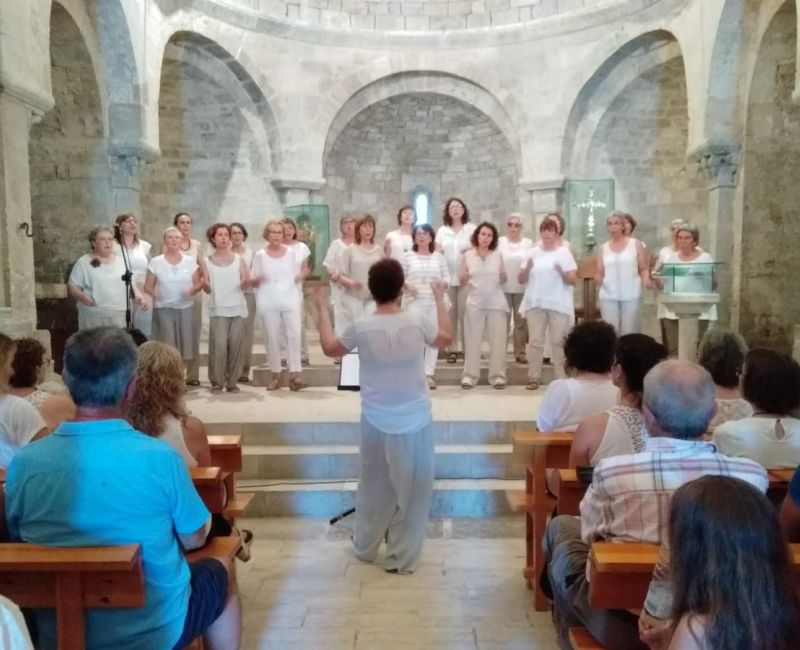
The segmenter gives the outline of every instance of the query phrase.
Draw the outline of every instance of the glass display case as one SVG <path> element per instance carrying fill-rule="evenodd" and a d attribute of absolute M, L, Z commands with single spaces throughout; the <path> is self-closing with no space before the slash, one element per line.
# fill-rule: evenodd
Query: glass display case
<path fill-rule="evenodd" d="M 284 214 L 294 220 L 297 225 L 297 238 L 309 247 L 311 254 L 309 260 L 310 274 L 308 279 L 317 280 L 324 277 L 323 261 L 331 241 L 329 215 L 329 209 L 327 205 L 310 204 L 290 206 L 284 209 Z"/>
<path fill-rule="evenodd" d="M 652 277 L 658 279 L 663 285 L 662 293 L 672 295 L 690 295 L 715 293 L 717 285 L 720 263 L 706 262 L 702 263 L 688 262 L 665 263 Z"/>

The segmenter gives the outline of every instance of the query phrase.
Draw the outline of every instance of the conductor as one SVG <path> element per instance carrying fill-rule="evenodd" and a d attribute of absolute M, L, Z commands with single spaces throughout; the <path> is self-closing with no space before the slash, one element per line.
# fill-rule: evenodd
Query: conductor
<path fill-rule="evenodd" d="M 403 269 L 395 259 L 382 259 L 369 268 L 368 288 L 377 305 L 376 311 L 352 323 L 337 338 L 332 329 L 323 290 L 315 295 L 319 317 L 318 323 L 322 350 L 329 357 L 341 357 L 357 347 L 359 356 L 362 412 L 361 418 L 360 477 L 356 499 L 356 516 L 353 542 L 355 555 L 362 561 L 373 562 L 383 539 L 387 542 L 384 570 L 391 573 L 412 573 L 415 569 L 421 554 L 432 498 L 434 474 L 434 454 L 431 403 L 427 385 L 424 362 L 426 344 L 442 348 L 452 343 L 452 330 L 443 300 L 446 285 L 438 282 L 431 284 L 436 305 L 436 321 L 419 310 L 401 310 L 397 303 L 405 282 Z"/>

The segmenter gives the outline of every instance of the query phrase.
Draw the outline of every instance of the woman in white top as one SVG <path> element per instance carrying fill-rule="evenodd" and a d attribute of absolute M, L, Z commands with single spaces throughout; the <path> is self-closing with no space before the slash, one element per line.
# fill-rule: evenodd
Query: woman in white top
<path fill-rule="evenodd" d="M 450 283 L 449 273 L 443 256 L 435 249 L 433 228 L 426 223 L 414 227 L 413 234 L 414 240 L 413 249 L 405 254 L 403 266 L 405 277 L 403 307 L 420 310 L 431 318 L 435 316 L 436 305 L 431 283 L 442 282 L 448 287 Z M 434 376 L 439 348 L 429 345 L 425 351 L 425 372 L 429 389 L 436 389 L 436 384 Z"/>
<path fill-rule="evenodd" d="M 405 205 L 399 209 L 397 216 L 398 229 L 388 232 L 384 240 L 384 256 L 396 260 L 402 264 L 406 253 L 412 249 L 413 243 L 412 230 L 415 220 L 414 208 L 410 205 Z"/>
<path fill-rule="evenodd" d="M 195 258 L 184 254 L 181 249 L 182 235 L 176 227 L 168 227 L 164 232 L 162 243 L 163 254 L 155 257 L 150 262 L 145 282 L 145 290 L 154 300 L 152 339 L 175 347 L 185 361 L 192 359 L 195 353 L 193 319 L 193 313 L 195 302 L 193 298 L 203 287 L 203 273 Z"/>
<path fill-rule="evenodd" d="M 139 347 L 134 391 L 126 405 L 126 418 L 136 430 L 165 441 L 179 453 L 187 467 L 209 466 L 211 462 L 210 450 L 204 425 L 199 419 L 190 415 L 184 401 L 185 390 L 183 361 L 177 351 L 172 347 L 156 341 L 149 341 Z"/>
<path fill-rule="evenodd" d="M 551 346 L 551 356 L 556 378 L 566 378 L 564 363 L 564 340 L 568 332 L 574 307 L 573 287 L 577 280 L 577 266 L 574 258 L 567 248 L 558 244 L 558 224 L 553 219 L 544 219 L 539 226 L 540 242 L 528 254 L 524 264 L 518 274 L 518 281 L 527 286 L 518 311 L 527 318 L 530 340 L 527 351 L 528 361 L 528 390 L 536 390 L 540 386 L 545 341 L 549 339 Z"/>
<path fill-rule="evenodd" d="M 13 339 L 0 332 L 0 469 L 5 469 L 20 448 L 34 440 L 47 435 L 48 430 L 42 417 L 37 409 L 25 400 L 10 393 L 9 380 L 13 372 L 13 363 L 16 347 Z"/>
<path fill-rule="evenodd" d="M 247 306 L 247 317 L 245 323 L 245 330 L 243 344 L 243 365 L 238 382 L 247 384 L 250 380 L 250 373 L 252 362 L 252 356 L 255 318 L 256 314 L 255 297 L 255 290 L 249 284 L 243 291 Z M 248 278 L 251 267 L 254 251 L 245 244 L 249 234 L 246 228 L 241 222 L 232 222 L 230 226 L 231 249 L 233 253 L 239 255 L 248 271 Z"/>
<path fill-rule="evenodd" d="M 521 213 L 513 213 L 508 217 L 507 226 L 507 234 L 499 238 L 498 249 L 502 254 L 507 276 L 507 280 L 503 287 L 510 310 L 509 317 L 509 327 L 513 318 L 512 340 L 515 359 L 518 363 L 526 363 L 525 348 L 528 341 L 528 335 L 527 322 L 524 316 L 518 311 L 526 288 L 519 282 L 519 273 L 529 251 L 533 246 L 532 240 L 522 236 L 523 228 Z"/>
<path fill-rule="evenodd" d="M 742 379 L 742 392 L 745 399 L 752 404 L 754 411 L 753 416 L 719 425 L 711 438 L 721 453 L 728 456 L 749 458 L 768 469 L 793 468 L 800 466 L 800 420 L 790 414 L 795 413 L 800 406 L 800 365 L 787 355 L 770 349 L 753 349 L 746 355 Z"/>
<path fill-rule="evenodd" d="M 203 304 L 202 294 L 198 291 L 194 296 L 192 316 L 192 341 L 193 345 L 191 358 L 186 360 L 187 372 L 187 385 L 194 386 L 200 386 L 199 377 L 200 357 L 199 350 L 203 316 L 202 318 Z M 198 265 L 203 266 L 204 261 L 201 249 L 202 245 L 200 241 L 192 238 L 192 218 L 188 213 L 180 212 L 174 216 L 173 224 L 181 234 L 180 251 L 185 255 L 195 259 Z M 162 253 L 165 251 L 162 244 Z"/>
<path fill-rule="evenodd" d="M 303 284 L 310 273 L 310 263 L 311 251 L 305 242 L 298 240 L 296 223 L 290 218 L 285 216 L 282 220 L 284 231 L 284 238 L 283 243 L 292 250 L 298 265 L 298 274 L 302 277 L 297 287 L 299 297 L 298 306 L 301 325 L 301 365 L 309 366 L 309 358 L 306 333 L 306 311 L 304 301 Z M 285 345 L 282 339 L 282 358 L 284 358 Z"/>
<path fill-rule="evenodd" d="M 548 384 L 535 418 L 539 431 L 574 431 L 583 419 L 612 407 L 617 403 L 618 390 L 612 381 L 610 373 L 614 357 L 616 334 L 612 326 L 604 321 L 582 321 L 571 329 L 564 343 L 565 365 L 570 377 L 562 379 L 556 379 Z"/>
<path fill-rule="evenodd" d="M 653 367 L 667 358 L 666 348 L 647 335 L 636 333 L 621 336 L 616 343 L 611 374 L 614 385 L 619 388 L 619 402 L 600 413 L 587 416 L 576 429 L 570 452 L 570 467 L 583 466 L 594 466 L 599 460 L 612 456 L 639 452 L 643 450 L 646 435 L 642 410 L 643 379 Z"/>
<path fill-rule="evenodd" d="M 475 230 L 471 238 L 472 248 L 461 255 L 459 275 L 462 285 L 469 288 L 465 311 L 465 360 L 461 383 L 462 388 L 469 389 L 476 384 L 480 376 L 481 345 L 486 333 L 489 344 L 489 384 L 496 389 L 503 389 L 506 385 L 507 302 L 501 286 L 507 281 L 502 255 L 497 249 L 498 233 L 494 225 L 484 221 Z"/>
<path fill-rule="evenodd" d="M 711 266 L 698 266 L 684 273 L 676 268 L 682 265 L 712 265 L 714 260 L 711 255 L 699 248 L 699 231 L 693 224 L 685 223 L 678 227 L 676 239 L 678 250 L 666 257 L 662 277 L 657 278 L 655 285 L 666 293 L 710 293 L 714 288 L 713 270 Z M 667 347 L 671 356 L 678 356 L 678 315 L 659 301 L 662 327 L 667 343 Z M 709 323 L 717 320 L 717 305 L 712 305 L 699 316 L 698 336 L 702 338 L 709 326 Z"/>
<path fill-rule="evenodd" d="M 432 288 L 436 311 L 435 320 L 417 310 L 401 310 L 397 303 L 405 280 L 402 268 L 396 260 L 382 259 L 369 270 L 368 286 L 377 304 L 375 312 L 350 325 L 340 337 L 334 335 L 328 318 L 323 292 L 316 293 L 322 351 L 329 357 L 340 357 L 357 347 L 359 352 L 362 414 L 361 419 L 360 467 L 353 538 L 354 552 L 361 561 L 374 562 L 382 542 L 387 541 L 383 567 L 389 573 L 409 573 L 414 571 L 421 555 L 433 492 L 434 470 L 434 452 L 430 395 L 425 382 L 423 355 L 426 345 L 442 347 L 451 341 L 451 332 L 443 299 L 445 286 L 436 282 Z"/>
<path fill-rule="evenodd" d="M 670 224 L 670 244 L 661 248 L 656 256 L 651 259 L 651 272 L 655 275 L 663 266 L 669 257 L 678 250 L 677 243 L 677 235 L 679 228 L 686 223 L 684 219 L 673 219 Z M 667 339 L 667 334 L 664 321 L 666 312 L 666 307 L 658 300 L 657 307 L 657 317 L 659 321 L 661 332 L 662 342 L 669 350 L 669 345 Z M 653 278 L 653 284 L 657 286 L 656 278 Z"/>
<path fill-rule="evenodd" d="M 642 286 L 650 287 L 649 272 L 645 257 L 644 247 L 639 241 L 625 236 L 624 231 L 625 224 L 624 215 L 619 212 L 613 212 L 606 219 L 609 241 L 602 245 L 597 257 L 597 271 L 594 282 L 600 287 L 599 298 L 602 319 L 614 326 L 619 335 L 635 332 L 639 330 Z"/>
<path fill-rule="evenodd" d="M 375 244 L 375 223 L 371 215 L 366 215 L 357 222 L 355 229 L 355 242 L 347 248 L 342 257 L 342 271 L 338 281 L 345 289 L 345 303 L 348 314 L 347 320 L 351 323 L 375 310 L 375 303 L 370 293 L 367 285 L 368 273 L 371 266 L 383 258 L 383 250 Z"/>
<path fill-rule="evenodd" d="M 443 212 L 443 224 L 437 231 L 435 241 L 437 249 L 444 255 L 450 276 L 450 286 L 448 292 L 450 304 L 450 318 L 453 328 L 453 344 L 448 351 L 447 363 L 456 363 L 458 356 L 459 343 L 462 357 L 465 349 L 465 331 L 464 322 L 467 296 L 469 287 L 460 283 L 460 262 L 462 254 L 472 247 L 472 237 L 476 226 L 469 222 L 469 211 L 466 205 L 461 199 L 454 197 L 446 201 Z"/>
<path fill-rule="evenodd" d="M 356 219 L 351 216 L 345 216 L 340 219 L 340 231 L 341 237 L 332 241 L 325 256 L 323 264 L 330 283 L 330 303 L 333 313 L 333 324 L 337 333 L 341 333 L 350 322 L 348 317 L 349 313 L 345 304 L 345 291 L 341 282 L 344 265 L 344 256 L 346 249 L 355 241 L 355 233 Z"/>
<path fill-rule="evenodd" d="M 300 297 L 297 285 L 302 281 L 300 267 L 291 248 L 284 245 L 284 230 L 282 221 L 272 219 L 266 225 L 262 234 L 267 241 L 266 247 L 255 254 L 251 271 L 251 284 L 257 288 L 256 305 L 262 323 L 269 366 L 272 376 L 266 387 L 267 391 L 279 390 L 281 381 L 280 335 L 282 328 L 285 333 L 287 346 L 287 362 L 289 373 L 289 389 L 295 391 L 307 387 L 301 376 L 301 325 L 299 305 Z"/>
<path fill-rule="evenodd" d="M 752 405 L 740 395 L 740 381 L 747 349 L 745 341 L 738 333 L 722 328 L 715 328 L 707 331 L 700 343 L 697 362 L 710 373 L 715 385 L 717 410 L 708 426 L 708 432 L 713 433 L 717 427 L 726 422 L 746 418 L 752 415 L 753 411 Z"/>
<path fill-rule="evenodd" d="M 147 337 L 151 336 L 152 318 L 152 302 L 144 291 L 144 284 L 151 253 L 151 244 L 139 238 L 139 225 L 135 215 L 128 213 L 117 215 L 115 222 L 115 235 L 114 252 L 123 257 L 123 261 L 127 260 L 132 276 L 132 281 L 144 301 L 144 307 L 136 302 L 132 306 L 132 327 L 138 329 Z"/>
<path fill-rule="evenodd" d="M 227 224 L 215 223 L 207 230 L 207 239 L 215 251 L 206 259 L 204 291 L 209 294 L 209 377 L 212 393 L 220 393 L 223 388 L 232 393 L 240 392 L 236 384 L 242 370 L 247 308 L 243 287 L 249 285 L 249 271 L 241 258 L 231 250 L 230 228 Z"/>
<path fill-rule="evenodd" d="M 69 276 L 68 285 L 68 294 L 77 301 L 79 329 L 84 329 L 102 326 L 126 327 L 126 286 L 123 280 L 126 270 L 121 255 L 114 254 L 114 234 L 112 228 L 103 226 L 92 229 L 88 237 L 93 253 L 84 255 L 76 261 Z M 134 285 L 135 299 L 143 310 L 147 308 L 147 304 Z"/>

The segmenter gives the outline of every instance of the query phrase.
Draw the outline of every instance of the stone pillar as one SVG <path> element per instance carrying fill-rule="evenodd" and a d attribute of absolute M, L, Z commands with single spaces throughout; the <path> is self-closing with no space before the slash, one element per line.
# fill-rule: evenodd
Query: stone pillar
<path fill-rule="evenodd" d="M 536 181 L 520 181 L 520 189 L 527 192 L 529 196 L 529 206 L 527 210 L 522 206 L 524 211 L 528 211 L 533 215 L 533 221 L 528 230 L 536 235 L 538 225 L 542 218 L 551 212 L 563 212 L 564 190 L 565 177 Z"/>
<path fill-rule="evenodd" d="M 116 146 L 112 144 L 109 148 L 109 159 L 111 183 L 111 218 L 119 214 L 129 212 L 134 214 L 141 219 L 140 208 L 141 175 L 147 163 L 155 161 L 158 153 L 143 147 Z"/>
<path fill-rule="evenodd" d="M 738 329 L 741 279 L 741 219 L 736 216 L 734 208 L 740 148 L 738 144 L 712 144 L 708 143 L 690 153 L 689 158 L 697 167 L 698 173 L 707 181 L 709 190 L 708 205 L 708 223 L 709 237 L 707 242 L 701 241 L 701 247 L 710 253 L 715 261 L 723 264 L 718 273 L 716 290 L 722 296 L 718 308 L 718 314 L 720 325 Z"/>
<path fill-rule="evenodd" d="M 17 92 L 6 85 L 0 92 L 0 330 L 15 336 L 33 334 L 36 328 L 36 315 L 33 240 L 28 234 L 32 231 L 29 156 L 29 127 L 52 107 L 52 99 L 44 99 L 27 92 Z"/>
<path fill-rule="evenodd" d="M 273 178 L 271 183 L 278 193 L 280 198 L 281 203 L 284 208 L 295 205 L 302 205 L 313 204 L 318 201 L 317 191 L 325 186 L 325 179 L 297 179 Z"/>

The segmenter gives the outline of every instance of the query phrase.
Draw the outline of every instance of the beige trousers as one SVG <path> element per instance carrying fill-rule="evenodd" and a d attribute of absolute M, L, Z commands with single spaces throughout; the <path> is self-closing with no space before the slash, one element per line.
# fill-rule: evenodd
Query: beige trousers
<path fill-rule="evenodd" d="M 485 310 L 467 306 L 465 312 L 465 361 L 462 382 L 476 384 L 480 376 L 481 344 L 486 332 L 490 348 L 488 377 L 490 385 L 498 381 L 506 382 L 506 362 L 507 322 L 506 313 L 500 310 Z"/>
<path fill-rule="evenodd" d="M 513 341 L 513 351 L 515 359 L 525 356 L 526 345 L 528 341 L 528 327 L 526 317 L 519 313 L 519 308 L 525 293 L 513 294 L 507 293 L 505 294 L 510 310 L 507 320 L 507 328 L 510 332 L 509 338 Z M 510 328 L 513 321 L 513 329 Z"/>
<path fill-rule="evenodd" d="M 252 364 L 252 359 L 254 335 L 254 330 L 256 313 L 255 294 L 251 293 L 244 293 L 248 310 L 248 315 L 245 321 L 245 326 L 243 348 L 243 365 L 241 375 L 243 377 L 249 377 Z"/>
<path fill-rule="evenodd" d="M 465 352 L 466 348 L 465 343 L 466 338 L 465 327 L 465 315 L 466 303 L 469 287 L 467 286 L 450 286 L 448 289 L 448 294 L 451 306 L 449 313 L 453 334 L 453 343 L 447 349 L 448 352 L 458 351 L 460 346 L 460 351 Z"/>
<path fill-rule="evenodd" d="M 528 378 L 537 382 L 541 381 L 542 368 L 546 336 L 548 337 L 552 351 L 551 358 L 556 378 L 562 378 L 566 377 L 564 365 L 564 340 L 569 330 L 570 324 L 570 317 L 566 314 L 546 309 L 534 308 L 526 312 L 530 341 L 527 349 L 528 369 Z"/>
<path fill-rule="evenodd" d="M 244 358 L 244 351 L 246 324 L 246 318 L 238 317 L 210 317 L 209 322 L 209 363 L 208 370 L 210 383 L 214 386 L 230 388 L 235 386 L 242 372 L 242 366 Z"/>
<path fill-rule="evenodd" d="M 195 381 L 199 380 L 200 357 L 200 341 L 202 326 L 202 320 L 203 304 L 202 293 L 198 292 L 194 298 L 192 311 L 193 354 L 192 358 L 186 361 L 187 381 Z"/>

